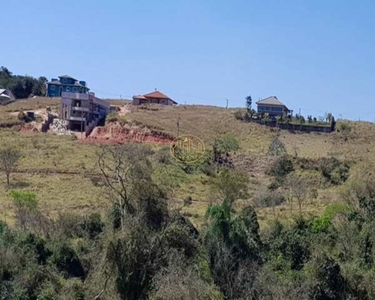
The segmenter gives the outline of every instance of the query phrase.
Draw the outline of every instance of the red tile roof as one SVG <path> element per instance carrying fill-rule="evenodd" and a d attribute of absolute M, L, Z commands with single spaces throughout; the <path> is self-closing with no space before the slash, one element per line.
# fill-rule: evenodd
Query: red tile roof
<path fill-rule="evenodd" d="M 159 91 L 154 91 L 156 92 L 152 92 L 144 95 L 144 97 L 149 98 L 154 98 L 167 99 L 171 99 L 168 96 L 163 93 Z"/>
<path fill-rule="evenodd" d="M 136 95 L 138 96 L 133 96 L 133 99 L 142 99 L 147 100 L 147 98 L 145 96 L 141 95 Z"/>
<path fill-rule="evenodd" d="M 174 103 L 176 104 L 178 103 L 163 93 L 159 91 L 155 91 L 144 95 L 144 97 L 149 98 L 165 99 L 169 99 L 170 100 Z"/>

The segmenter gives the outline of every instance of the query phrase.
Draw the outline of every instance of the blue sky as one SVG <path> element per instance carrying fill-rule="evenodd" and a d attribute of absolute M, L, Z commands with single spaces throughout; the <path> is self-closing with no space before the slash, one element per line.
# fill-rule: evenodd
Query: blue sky
<path fill-rule="evenodd" d="M 2 45 L 0 49 L 0 65 L 7 66 L 14 74 L 43 75 L 49 78 L 65 74 L 87 81 L 90 88 L 99 96 L 109 98 L 128 98 L 135 94 L 146 93 L 158 88 L 180 103 L 217 105 L 224 106 L 228 98 L 230 106 L 243 106 L 246 95 L 252 95 L 254 101 L 274 94 L 294 111 L 302 110 L 302 114 L 324 115 L 326 111 L 345 118 L 375 121 L 375 1 L 293 0 L 276 1 L 226 0 L 117 0 L 47 1 L 41 0 L 25 1 L 13 0 L 2 3 Z"/>

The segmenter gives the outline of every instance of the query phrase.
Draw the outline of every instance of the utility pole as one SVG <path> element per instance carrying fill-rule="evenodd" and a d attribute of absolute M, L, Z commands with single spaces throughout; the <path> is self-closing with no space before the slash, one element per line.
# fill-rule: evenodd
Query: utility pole
<path fill-rule="evenodd" d="M 84 118 L 86 117 L 86 113 L 82 111 L 81 114 L 81 138 L 82 140 L 83 132 L 83 126 Z M 86 119 L 85 121 L 85 130 L 86 128 Z"/>
<path fill-rule="evenodd" d="M 82 111 L 81 114 L 81 139 L 82 139 L 83 125 L 83 115 L 84 115 Z"/>
<path fill-rule="evenodd" d="M 180 114 L 178 114 L 177 127 L 177 137 L 179 137 L 180 125 Z"/>
<path fill-rule="evenodd" d="M 226 100 L 226 109 L 228 109 L 228 104 L 229 100 L 227 98 Z"/>

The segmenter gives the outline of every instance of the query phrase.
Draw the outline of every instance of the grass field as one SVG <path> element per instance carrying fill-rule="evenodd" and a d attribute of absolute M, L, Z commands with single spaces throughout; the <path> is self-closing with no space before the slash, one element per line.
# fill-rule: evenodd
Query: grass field
<path fill-rule="evenodd" d="M 368 123 L 351 123 L 351 132 L 344 135 L 341 131 L 330 134 L 303 134 L 277 130 L 251 123 L 245 123 L 234 118 L 234 110 L 207 106 L 180 106 L 175 107 L 155 106 L 148 109 L 132 108 L 132 112 L 121 117 L 126 121 L 141 124 L 157 131 L 177 136 L 177 121 L 180 120 L 180 134 L 192 134 L 201 138 L 209 149 L 214 140 L 224 134 L 231 134 L 236 136 L 240 142 L 241 148 L 235 155 L 239 161 L 252 161 L 242 167 L 251 178 L 250 194 L 254 195 L 270 182 L 270 177 L 264 173 L 272 159 L 267 154 L 270 143 L 278 135 L 290 155 L 309 158 L 335 157 L 352 162 L 351 174 L 357 171 L 367 164 L 375 164 L 375 125 Z M 98 186 L 91 177 L 99 174 L 96 164 L 96 152 L 99 146 L 94 144 L 87 144 L 67 136 L 56 136 L 51 134 L 33 133 L 21 133 L 15 128 L 0 128 L 0 148 L 11 146 L 20 150 L 22 155 L 17 173 L 12 174 L 12 189 L 35 192 L 37 196 L 41 210 L 52 216 L 65 212 L 73 212 L 81 214 L 91 211 L 105 212 L 109 202 L 102 187 Z M 190 196 L 193 200 L 191 205 L 182 210 L 198 227 L 201 223 L 207 206 L 210 200 L 210 178 L 202 173 L 186 174 L 173 164 L 170 170 L 178 180 L 178 187 L 174 193 L 177 206 L 181 206 L 185 198 Z M 22 110 L 34 110 L 48 106 L 58 108 L 59 99 L 36 98 L 16 102 L 6 106 L 0 106 L 0 123 L 17 119 L 12 113 Z M 321 212 L 327 204 L 337 200 L 341 187 L 326 187 L 319 189 L 319 197 L 315 200 L 305 203 L 303 210 L 306 215 L 315 215 Z M 0 173 L 0 217 L 12 221 L 13 212 L 9 191 L 5 185 L 5 176 Z M 259 218 L 262 226 L 266 226 L 270 219 L 274 218 L 274 211 L 269 208 L 258 209 Z M 276 216 L 283 220 L 290 220 L 291 216 L 288 205 L 282 205 L 276 208 Z M 129 104 L 129 101 L 110 101 L 116 105 Z M 239 202 L 239 206 L 251 203 L 252 199 Z M 157 152 L 160 146 L 151 146 Z M 313 172 L 307 176 L 319 176 Z"/>

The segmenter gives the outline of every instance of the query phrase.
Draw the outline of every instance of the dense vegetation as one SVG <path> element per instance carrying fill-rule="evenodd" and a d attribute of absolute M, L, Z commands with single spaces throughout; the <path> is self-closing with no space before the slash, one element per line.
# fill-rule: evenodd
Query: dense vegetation
<path fill-rule="evenodd" d="M 248 196 L 249 177 L 232 168 L 230 153 L 238 149 L 238 142 L 229 135 L 215 141 L 212 151 L 202 166 L 202 170 L 209 170 L 212 201 L 207 210 L 203 226 L 198 231 L 184 215 L 169 200 L 174 182 L 155 176 L 154 153 L 149 148 L 138 145 L 107 146 L 98 153 L 98 164 L 111 209 L 105 214 L 90 214 L 83 217 L 70 213 L 64 213 L 53 218 L 42 213 L 38 205 L 38 195 L 29 192 L 9 191 L 13 200 L 15 223 L 11 226 L 1 221 L 0 228 L 0 299 L 236 299 L 374 299 L 375 261 L 375 236 L 372 228 L 375 223 L 375 179 L 371 172 L 365 170 L 341 190 L 340 202 L 329 204 L 321 216 L 308 218 L 300 214 L 288 225 L 276 220 L 260 231 L 257 214 L 253 207 L 248 205 L 239 208 L 235 203 Z M 337 185 L 347 180 L 349 164 L 336 159 L 310 160 L 287 156 L 282 143 L 276 139 L 270 146 L 270 150 L 276 158 L 269 171 L 274 180 L 260 198 L 266 206 L 279 205 L 280 201 L 296 202 L 301 207 L 305 201 L 314 196 L 314 191 L 304 178 L 299 175 L 297 170 L 313 170 L 320 173 L 325 180 L 322 184 Z M 172 163 L 162 150 L 157 155 L 158 163 L 166 165 Z M 189 168 L 181 164 L 181 168 L 186 172 L 194 172 Z"/>
<path fill-rule="evenodd" d="M 31 76 L 13 75 L 11 71 L 10 71 L 5 67 L 0 67 L 0 88 L 8 89 L 11 90 L 14 96 L 19 99 L 23 98 L 27 98 L 31 96 L 31 95 L 36 96 L 45 96 L 46 92 L 46 86 L 47 78 L 42 76 L 38 78 L 35 78 Z"/>

